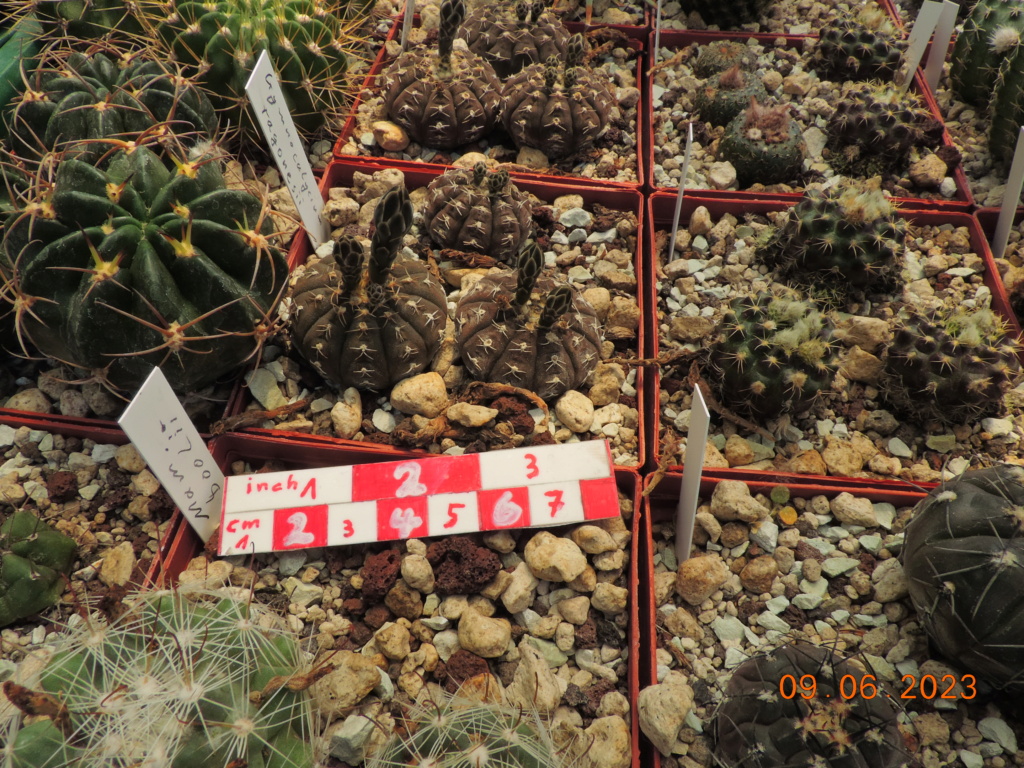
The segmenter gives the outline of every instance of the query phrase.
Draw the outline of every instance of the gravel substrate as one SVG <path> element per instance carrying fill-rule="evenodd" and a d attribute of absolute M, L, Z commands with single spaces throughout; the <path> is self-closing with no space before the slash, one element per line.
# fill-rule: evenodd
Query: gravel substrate
<path fill-rule="evenodd" d="M 885 403 L 879 382 L 881 349 L 890 336 L 892 318 L 903 304 L 920 309 L 991 306 L 991 292 L 983 283 L 984 262 L 971 249 L 966 227 L 909 225 L 904 273 L 909 277 L 901 296 L 873 296 L 871 302 L 850 307 L 850 314 L 835 318 L 839 327 L 857 337 L 859 345 L 848 345 L 832 390 L 804 413 L 788 414 L 762 425 L 777 439 L 773 442 L 715 417 L 707 460 L 710 466 L 778 469 L 800 473 L 897 478 L 918 482 L 950 477 L 971 466 L 1024 460 L 1024 414 L 1024 384 L 1006 394 L 1007 414 L 955 427 L 915 423 Z M 730 214 L 714 217 L 699 207 L 688 221 L 681 221 L 675 261 L 664 263 L 667 233 L 658 232 L 657 311 L 661 354 L 709 348 L 723 313 L 733 298 L 776 291 L 783 288 L 756 259 L 755 242 L 776 215 L 747 215 L 740 221 Z M 692 394 L 685 382 L 690 362 L 661 368 L 661 429 L 679 438 L 683 447 L 689 423 Z M 682 447 L 672 464 L 681 463 Z"/>
<path fill-rule="evenodd" d="M 845 18 L 855 15 L 865 4 L 860 2 L 844 2 L 840 0 L 826 0 L 822 3 L 815 0 L 775 0 L 769 3 L 764 18 L 757 22 L 743 25 L 739 30 L 721 30 L 775 34 L 800 35 L 816 35 L 822 25 L 837 18 Z M 698 13 L 684 13 L 680 2 L 664 2 L 662 9 L 663 29 L 686 29 L 694 31 L 712 29 L 717 31 L 718 26 L 708 26 Z"/>

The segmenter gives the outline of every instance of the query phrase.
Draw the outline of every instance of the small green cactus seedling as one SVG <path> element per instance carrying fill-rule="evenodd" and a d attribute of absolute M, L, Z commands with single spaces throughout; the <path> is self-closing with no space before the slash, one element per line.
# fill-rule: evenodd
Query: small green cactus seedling
<path fill-rule="evenodd" d="M 733 67 L 712 77 L 698 89 L 694 97 L 694 105 L 702 119 L 716 125 L 726 125 L 751 104 L 751 100 L 766 101 L 768 96 L 760 78 L 756 74 L 743 71 L 737 64 Z"/>
<path fill-rule="evenodd" d="M 77 549 L 75 541 L 59 532 L 27 510 L 19 510 L 11 513 L 0 527 L 0 628 L 33 615 L 56 603 L 64 591 L 65 581 L 75 560 Z"/>
<path fill-rule="evenodd" d="M 730 407 L 763 418 L 774 418 L 787 411 L 798 411 L 809 406 L 818 395 L 831 387 L 837 365 L 836 350 L 832 340 L 832 324 L 817 309 L 813 302 L 764 294 L 755 300 L 736 299 L 723 319 L 719 338 L 711 351 L 711 359 L 717 378 L 721 399 Z"/>
<path fill-rule="evenodd" d="M 247 765 L 251 768 L 309 768 L 314 762 L 311 734 L 311 708 L 306 690 L 316 679 L 318 670 L 308 670 L 296 638 L 265 608 L 215 593 L 189 594 L 163 591 L 142 594 L 124 601 L 121 615 L 111 620 L 95 615 L 61 635 L 35 691 L 9 681 L 3 684 L 4 695 L 25 713 L 42 716 L 16 730 L 4 749 L 11 768 L 109 768 L 114 765 L 183 768 Z"/>
<path fill-rule="evenodd" d="M 898 42 L 898 33 L 887 12 L 873 2 L 867 4 L 853 17 L 840 16 L 821 27 L 811 61 L 812 66 L 823 75 L 842 80 L 871 80 L 892 81 L 900 66 L 901 60 L 901 47 Z"/>
<path fill-rule="evenodd" d="M 333 254 L 294 275 L 289 300 L 292 316 L 291 337 L 301 355 L 327 379 L 339 385 L 381 391 L 428 368 L 441 344 L 447 316 L 445 291 L 425 263 L 405 256 L 396 259 L 404 236 L 412 224 L 413 210 L 405 187 L 395 187 L 382 197 L 374 212 L 375 227 L 365 267 L 362 243 L 350 236 L 335 240 Z"/>
<path fill-rule="evenodd" d="M 740 185 L 745 187 L 755 183 L 767 185 L 791 181 L 801 172 L 805 146 L 799 126 L 792 118 L 789 105 L 761 106 L 755 97 L 751 97 L 747 108 L 741 112 L 728 124 L 719 149 L 719 158 L 729 161 L 735 167 Z"/>
<path fill-rule="evenodd" d="M 991 467 L 968 471 L 932 490 L 916 507 L 905 532 L 905 541 L 900 554 L 911 600 L 932 643 L 949 661 L 976 674 L 993 687 L 1020 695 L 1024 690 L 1024 610 L 1024 468 L 1006 463 Z"/>

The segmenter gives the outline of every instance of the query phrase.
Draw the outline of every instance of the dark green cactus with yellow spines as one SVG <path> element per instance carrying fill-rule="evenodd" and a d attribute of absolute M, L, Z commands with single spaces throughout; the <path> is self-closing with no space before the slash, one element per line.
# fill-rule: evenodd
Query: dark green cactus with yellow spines
<path fill-rule="evenodd" d="M 957 97 L 967 103 L 981 107 L 987 106 L 993 93 L 1002 61 L 1020 47 L 1021 37 L 1024 32 L 1024 4 L 1016 0 L 980 0 L 974 6 L 957 37 L 950 64 L 950 85 Z"/>
<path fill-rule="evenodd" d="M 459 29 L 458 37 L 466 41 L 470 51 L 484 58 L 503 81 L 529 65 L 546 61 L 551 55 L 560 58 L 564 55 L 570 34 L 560 20 L 546 11 L 544 3 L 539 0 L 532 2 L 521 1 L 514 3 L 483 3 L 469 13 Z"/>
<path fill-rule="evenodd" d="M 811 58 L 811 66 L 823 76 L 843 80 L 876 80 L 891 82 L 900 68 L 902 54 L 897 31 L 887 12 L 871 2 L 852 18 L 840 16 L 824 24 L 819 31 L 818 40 Z"/>
<path fill-rule="evenodd" d="M 803 765 L 824 768 L 904 768 L 910 759 L 899 724 L 899 707 L 892 692 L 864 659 L 856 657 L 842 657 L 831 648 L 798 641 L 755 655 L 736 667 L 726 685 L 724 698 L 715 710 L 711 724 L 716 765 L 749 768 L 786 768 Z"/>
<path fill-rule="evenodd" d="M 922 421 L 934 420 L 947 424 L 972 423 L 985 416 L 1000 415 L 1005 409 L 1004 396 L 1020 377 L 1020 366 L 1017 356 L 1017 342 L 1008 335 L 1006 325 L 989 309 L 962 308 L 956 311 L 934 313 L 929 315 L 913 314 L 900 318 L 884 359 L 884 397 L 893 407 Z"/>
<path fill-rule="evenodd" d="M 725 126 L 750 105 L 752 98 L 762 102 L 767 100 L 768 94 L 759 77 L 753 73 L 743 71 L 737 64 L 733 67 L 712 77 L 705 83 L 700 86 L 694 96 L 694 106 L 701 118 L 716 126 Z"/>
<path fill-rule="evenodd" d="M 382 82 L 384 105 L 390 118 L 405 129 L 413 140 L 430 147 L 452 150 L 488 135 L 499 121 L 502 104 L 502 84 L 489 63 L 471 51 L 453 50 L 454 37 L 465 12 L 462 0 L 447 0 L 442 4 L 437 53 L 420 49 L 410 50 L 400 55 L 385 73 Z"/>
<path fill-rule="evenodd" d="M 27 510 L 18 510 L 11 513 L 0 527 L 0 628 L 21 619 L 34 615 L 56 603 L 64 591 L 67 577 L 76 558 L 77 546 L 74 540 L 55 530 L 48 524 Z"/>
<path fill-rule="evenodd" d="M 266 51 L 279 77 L 290 114 L 300 130 L 310 133 L 322 128 L 337 112 L 351 87 L 346 74 L 355 43 L 347 29 L 367 12 L 362 4 L 328 0 L 168 0 L 159 12 L 146 12 L 145 19 L 150 35 L 160 41 L 181 64 L 195 68 L 199 82 L 208 92 L 215 105 L 234 126 L 239 125 L 247 99 L 244 87 L 261 52 Z"/>
<path fill-rule="evenodd" d="M 424 262 L 397 256 L 402 240 L 412 223 L 413 211 L 407 192 L 401 187 L 390 190 L 378 203 L 374 213 L 375 229 L 366 261 L 360 242 L 349 236 L 335 241 L 332 254 L 300 271 L 294 276 L 287 305 L 292 319 L 291 338 L 299 353 L 325 378 L 339 385 L 379 391 L 426 370 L 441 345 L 447 317 L 447 304 L 443 287 Z"/>
<path fill-rule="evenodd" d="M 788 103 L 772 106 L 759 104 L 755 96 L 749 100 L 749 105 L 729 122 L 719 146 L 719 157 L 732 163 L 737 172 L 739 184 L 745 187 L 754 183 L 773 184 L 793 181 L 801 173 L 805 146 L 799 125 L 792 119 Z"/>
<path fill-rule="evenodd" d="M 512 261 L 531 232 L 532 206 L 527 197 L 509 179 L 507 170 L 489 173 L 481 162 L 472 171 L 460 169 L 449 171 L 430 182 L 423 212 L 423 217 L 431 239 L 441 247 L 488 255 L 504 263 Z"/>
<path fill-rule="evenodd" d="M 994 688 L 1016 695 L 1024 694 L 1024 632 L 1021 627 L 1024 580 L 1024 468 L 1010 464 L 998 464 L 991 467 L 969 470 L 932 490 L 917 505 L 905 531 L 905 540 L 900 554 L 911 600 L 931 643 L 954 665 L 975 675 Z"/>
<path fill-rule="evenodd" d="M 820 394 L 830 388 L 837 368 L 837 351 L 833 339 L 831 323 L 812 301 L 764 294 L 755 299 L 740 298 L 734 301 L 723 318 L 718 338 L 710 353 L 721 398 L 729 407 L 760 418 L 774 418 L 785 412 L 798 412 L 811 404 Z"/>
<path fill-rule="evenodd" d="M 832 186 L 827 191 L 811 190 L 794 206 L 766 245 L 758 251 L 759 258 L 768 266 L 777 270 L 777 277 L 792 284 L 815 290 L 828 290 L 841 298 L 858 291 L 885 290 L 893 288 L 899 272 L 904 245 L 905 225 L 896 215 L 890 200 L 881 192 L 878 178 L 867 182 L 847 182 Z"/>
<path fill-rule="evenodd" d="M 113 149 L 110 140 L 125 142 L 138 140 L 147 131 L 173 133 L 179 143 L 192 143 L 212 137 L 217 132 L 217 117 L 210 100 L 172 65 L 138 54 L 111 55 L 98 50 L 91 53 L 50 51 L 27 77 L 24 88 L 5 113 L 8 149 L 25 160 L 35 160 L 51 152 L 60 152 L 62 158 L 72 156 L 91 163 Z"/>
<path fill-rule="evenodd" d="M 154 366 L 159 366 L 177 391 L 197 390 L 241 365 L 260 349 L 267 317 L 284 284 L 287 270 L 283 255 L 268 241 L 273 232 L 266 202 L 247 192 L 227 189 L 218 159 L 195 149 L 190 156 L 174 157 L 172 169 L 152 150 L 142 146 L 117 151 L 104 171 L 75 158 L 60 162 L 52 182 L 40 174 L 23 203 L 7 220 L 2 256 L 11 274 L 19 335 L 48 356 L 89 371 L 117 387 L 132 389 L 141 384 Z"/>
<path fill-rule="evenodd" d="M 563 279 L 541 274 L 545 257 L 536 242 L 530 242 L 520 254 L 516 270 L 496 269 L 484 276 L 462 295 L 455 312 L 456 340 L 463 362 L 471 376 L 478 380 L 505 384 L 531 390 L 546 401 L 582 385 L 594 371 L 600 358 L 601 332 L 596 310 Z"/>
<path fill-rule="evenodd" d="M 757 22 L 768 8 L 769 0 L 683 0 L 681 4 L 682 10 L 688 13 L 697 12 L 706 24 L 718 26 L 722 30 L 735 30 L 745 24 Z"/>

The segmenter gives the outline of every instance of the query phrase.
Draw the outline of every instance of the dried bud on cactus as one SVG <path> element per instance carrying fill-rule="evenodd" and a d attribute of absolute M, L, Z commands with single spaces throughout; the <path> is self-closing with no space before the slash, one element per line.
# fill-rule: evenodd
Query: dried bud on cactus
<path fill-rule="evenodd" d="M 425 264 L 412 259 L 395 258 L 403 237 L 412 222 L 413 211 L 404 187 L 390 190 L 378 204 L 374 214 L 375 231 L 372 237 L 368 265 L 363 268 L 363 248 L 355 238 L 345 237 L 335 243 L 333 255 L 308 267 L 294 277 L 290 296 L 293 315 L 292 339 L 300 353 L 327 379 L 339 385 L 375 390 L 386 388 L 427 368 L 441 343 L 447 311 L 444 289 Z"/>
<path fill-rule="evenodd" d="M 443 3 L 437 55 L 425 50 L 408 51 L 399 56 L 384 75 L 382 82 L 385 108 L 391 120 L 403 127 L 413 140 L 425 145 L 441 149 L 457 148 L 485 136 L 497 125 L 501 110 L 501 83 L 491 66 L 479 56 L 469 51 L 453 50 L 452 43 L 463 14 L 462 0 L 447 0 Z"/>
<path fill-rule="evenodd" d="M 764 101 L 769 97 L 760 79 L 756 74 L 743 71 L 738 64 L 711 78 L 699 88 L 694 97 L 694 106 L 700 114 L 701 118 L 715 125 L 726 125 L 751 104 L 752 99 Z"/>
<path fill-rule="evenodd" d="M 463 361 L 472 376 L 480 380 L 507 384 L 532 390 L 546 401 L 584 383 L 596 367 L 600 355 L 601 333 L 596 311 L 581 295 L 560 279 L 541 274 L 544 257 L 539 246 L 531 242 L 522 252 L 517 271 L 493 270 L 478 281 L 462 296 L 456 309 L 456 338 Z"/>
<path fill-rule="evenodd" d="M 532 208 L 526 196 L 509 180 L 507 171 L 501 170 L 488 175 L 485 164 L 480 163 L 471 171 L 460 169 L 449 171 L 431 182 L 423 214 L 429 234 L 435 243 L 442 247 L 485 254 L 503 262 L 510 262 L 530 233 Z"/>
<path fill-rule="evenodd" d="M 528 65 L 544 61 L 550 56 L 554 55 L 560 58 L 565 54 L 569 33 L 561 22 L 551 14 L 545 12 L 542 3 L 531 4 L 520 2 L 513 8 L 506 4 L 483 4 L 469 14 L 459 30 L 458 36 L 467 41 L 470 50 L 486 59 L 492 66 L 500 78 L 504 79 L 518 72 Z"/>

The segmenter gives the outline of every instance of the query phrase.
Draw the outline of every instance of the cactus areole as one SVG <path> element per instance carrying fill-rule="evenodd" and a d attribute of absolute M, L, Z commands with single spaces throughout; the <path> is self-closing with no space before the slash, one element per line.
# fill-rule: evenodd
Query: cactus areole
<path fill-rule="evenodd" d="M 261 327 L 287 275 L 284 257 L 267 242 L 272 226 L 264 202 L 246 192 L 227 189 L 217 160 L 205 155 L 177 161 L 176 170 L 169 170 L 152 150 L 140 147 L 116 153 L 105 172 L 74 158 L 60 164 L 53 184 L 39 178 L 29 203 L 8 217 L 2 257 L 11 272 L 19 334 L 48 356 L 88 370 L 113 385 L 129 389 L 139 386 L 154 366 L 160 366 L 174 389 L 181 391 L 200 389 L 241 364 L 259 349 Z"/>
<path fill-rule="evenodd" d="M 935 489 L 917 505 L 907 529 L 901 557 L 911 599 L 933 644 L 951 661 L 984 679 L 995 688 L 1024 693 L 1024 549 L 1024 468 L 1005 464 L 967 472 Z"/>

